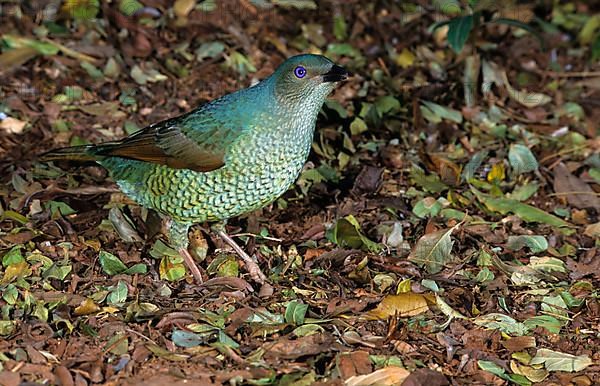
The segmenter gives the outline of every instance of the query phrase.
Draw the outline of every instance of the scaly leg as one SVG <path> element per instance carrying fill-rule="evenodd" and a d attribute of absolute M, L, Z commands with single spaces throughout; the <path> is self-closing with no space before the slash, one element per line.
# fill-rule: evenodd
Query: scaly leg
<path fill-rule="evenodd" d="M 226 233 L 223 226 L 214 226 L 213 228 L 216 232 L 225 242 L 231 246 L 238 255 L 244 262 L 249 273 L 252 279 L 256 282 L 263 285 L 267 278 L 261 270 L 257 263 Z"/>
<path fill-rule="evenodd" d="M 171 220 L 168 224 L 168 235 L 170 243 L 173 247 L 177 249 L 179 253 L 183 258 L 185 264 L 188 268 L 193 276 L 197 284 L 202 284 L 203 281 L 201 273 L 194 259 L 188 251 L 187 248 L 189 243 L 188 234 L 188 230 L 191 224 L 182 223 Z"/>
<path fill-rule="evenodd" d="M 182 248 L 178 249 L 179 254 L 183 257 L 185 263 L 188 268 L 193 276 L 198 285 L 203 283 L 203 281 L 202 276 L 200 271 L 193 258 L 186 248 Z"/>

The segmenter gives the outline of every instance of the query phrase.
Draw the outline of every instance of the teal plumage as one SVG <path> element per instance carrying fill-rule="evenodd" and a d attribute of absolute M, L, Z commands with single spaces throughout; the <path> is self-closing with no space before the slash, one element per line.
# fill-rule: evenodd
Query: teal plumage
<path fill-rule="evenodd" d="M 84 160 L 91 158 L 107 169 L 122 191 L 143 206 L 154 209 L 172 220 L 169 236 L 172 245 L 182 250 L 188 246 L 187 229 L 194 223 L 209 221 L 221 221 L 265 206 L 286 191 L 298 176 L 308 156 L 318 113 L 325 99 L 335 86 L 335 82 L 346 78 L 346 71 L 321 55 L 300 55 L 288 59 L 269 77 L 252 87 L 223 96 L 181 116 L 154 124 L 120 141 L 58 150 L 45 154 L 44 160 L 67 158 Z"/>

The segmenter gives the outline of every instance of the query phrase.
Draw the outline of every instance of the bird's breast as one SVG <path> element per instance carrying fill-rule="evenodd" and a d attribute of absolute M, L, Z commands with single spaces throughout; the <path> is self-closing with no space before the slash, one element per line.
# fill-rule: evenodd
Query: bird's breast
<path fill-rule="evenodd" d="M 288 189 L 298 176 L 309 154 L 314 128 L 314 120 L 293 120 L 282 121 L 266 117 L 252 127 L 248 127 L 240 137 L 227 151 L 224 166 L 211 172 L 197 172 L 186 169 L 172 169 L 162 165 L 154 165 L 133 161 L 127 161 L 118 167 L 116 159 L 113 165 L 108 165 L 123 190 L 130 196 L 145 206 L 153 208 L 181 222 L 198 222 L 208 220 L 224 220 L 263 207 L 276 199 Z"/>

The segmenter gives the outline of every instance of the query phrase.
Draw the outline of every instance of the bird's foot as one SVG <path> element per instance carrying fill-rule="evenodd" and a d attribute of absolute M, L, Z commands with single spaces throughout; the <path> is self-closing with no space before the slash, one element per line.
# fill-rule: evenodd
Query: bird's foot
<path fill-rule="evenodd" d="M 253 258 L 248 255 L 225 231 L 223 227 L 214 227 L 214 229 L 217 233 L 225 242 L 231 246 L 244 262 L 249 273 L 252 279 L 256 282 L 260 284 L 264 284 L 267 278 Z"/>
<path fill-rule="evenodd" d="M 187 248 L 180 248 L 178 251 L 179 253 L 183 258 L 186 265 L 192 274 L 197 284 L 202 284 L 203 282 L 202 276 L 200 271 L 194 259 L 188 251 Z"/>

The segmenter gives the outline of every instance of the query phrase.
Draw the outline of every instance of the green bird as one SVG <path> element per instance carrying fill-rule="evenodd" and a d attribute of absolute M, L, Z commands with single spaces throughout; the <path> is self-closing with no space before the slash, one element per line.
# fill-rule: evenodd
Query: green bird
<path fill-rule="evenodd" d="M 318 114 L 327 96 L 334 88 L 337 82 L 347 79 L 348 71 L 321 55 L 305 54 L 289 58 L 278 67 L 272 75 L 253 86 L 218 98 L 182 115 L 153 124 L 119 141 L 58 149 L 42 155 L 42 161 L 66 159 L 84 161 L 95 161 L 107 169 L 122 191 L 142 206 L 153 209 L 170 220 L 167 235 L 172 246 L 178 250 L 197 282 L 202 283 L 201 273 L 188 251 L 188 230 L 191 225 L 207 221 L 220 222 L 265 206 L 283 194 L 295 181 L 308 157 Z M 266 279 L 256 263 L 220 228 L 216 231 L 244 260 L 253 279 L 262 283 Z"/>

